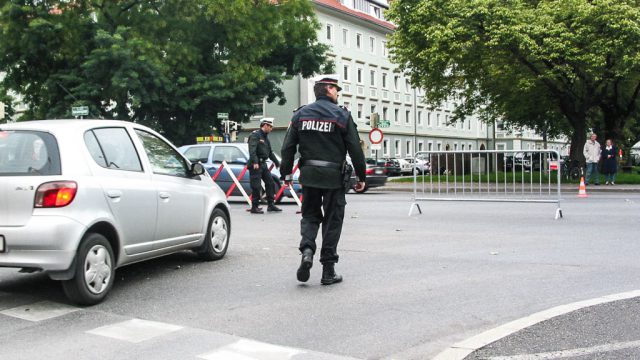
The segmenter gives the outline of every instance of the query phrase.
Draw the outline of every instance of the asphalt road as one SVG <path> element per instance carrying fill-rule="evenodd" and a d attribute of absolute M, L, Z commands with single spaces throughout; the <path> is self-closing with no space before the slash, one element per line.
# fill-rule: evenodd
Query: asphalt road
<path fill-rule="evenodd" d="M 562 204 L 564 219 L 554 220 L 555 204 L 435 202 L 422 203 L 423 214 L 409 216 L 410 194 L 393 192 L 373 192 L 362 195 L 349 194 L 340 251 L 341 259 L 335 269 L 345 277 L 343 284 L 320 286 L 321 266 L 316 261 L 309 283 L 299 284 L 294 277 L 299 261 L 299 216 L 293 203 L 282 205 L 284 213 L 255 215 L 245 212 L 246 204 L 232 204 L 232 241 L 224 260 L 205 264 L 186 252 L 119 269 L 115 286 L 104 303 L 88 308 L 59 307 L 67 303 L 58 284 L 39 274 L 21 274 L 12 269 L 0 269 L 0 359 L 80 359 L 330 359 L 344 357 L 375 359 L 430 359 L 451 345 L 508 322 L 563 304 L 640 289 L 640 243 L 637 239 L 640 209 L 640 193 L 594 194 L 585 199 L 569 195 Z M 24 318 L 40 312 L 57 311 L 57 317 L 37 320 Z M 534 336 L 524 338 L 526 353 L 547 349 L 533 344 Z M 487 356 L 519 353 L 505 343 Z M 639 330 L 630 323 L 621 323 L 637 335 Z M 615 307 L 625 301 L 601 305 Z"/>

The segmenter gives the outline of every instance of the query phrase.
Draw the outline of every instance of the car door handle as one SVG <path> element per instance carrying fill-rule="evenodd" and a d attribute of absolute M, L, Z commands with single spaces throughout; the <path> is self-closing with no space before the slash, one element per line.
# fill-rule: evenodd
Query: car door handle
<path fill-rule="evenodd" d="M 166 192 L 160 192 L 159 195 L 160 198 L 163 199 L 169 199 L 171 197 L 170 193 Z"/>
<path fill-rule="evenodd" d="M 109 198 L 116 199 L 120 198 L 122 195 L 122 191 L 116 190 L 109 190 L 108 192 L 107 190 L 107 195 Z"/>

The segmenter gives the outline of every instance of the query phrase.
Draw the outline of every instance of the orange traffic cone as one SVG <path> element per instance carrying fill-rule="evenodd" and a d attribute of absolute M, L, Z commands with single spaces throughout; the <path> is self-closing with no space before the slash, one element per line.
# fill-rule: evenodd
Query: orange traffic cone
<path fill-rule="evenodd" d="M 584 180 L 584 177 L 581 177 L 580 181 L 578 197 L 582 197 L 583 198 L 587 197 L 586 188 Z"/>

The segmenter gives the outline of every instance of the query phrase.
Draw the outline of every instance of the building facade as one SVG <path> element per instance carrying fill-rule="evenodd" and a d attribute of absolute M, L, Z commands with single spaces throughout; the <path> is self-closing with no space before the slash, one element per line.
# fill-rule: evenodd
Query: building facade
<path fill-rule="evenodd" d="M 511 150 L 527 150 L 544 148 L 543 139 L 532 131 L 510 132 L 500 130 L 497 125 L 488 125 L 472 116 L 452 124 L 453 103 L 446 103 L 437 108 L 431 108 L 424 103 L 424 92 L 411 86 L 408 79 L 389 61 L 388 37 L 394 30 L 394 25 L 384 19 L 384 14 L 388 6 L 387 0 L 312 0 L 319 20 L 322 26 L 318 34 L 319 40 L 330 47 L 328 55 L 333 61 L 343 90 L 340 94 L 339 103 L 349 108 L 359 130 L 366 156 L 404 158 L 413 156 L 415 151 L 496 149 Z M 260 117 L 266 116 L 275 118 L 274 129 L 270 137 L 275 149 L 279 149 L 293 112 L 298 107 L 314 101 L 312 79 L 297 78 L 284 83 L 283 88 L 288 102 L 282 106 L 264 103 L 260 114 L 256 114 L 253 121 L 245 125 L 245 129 L 257 128 L 257 122 Z M 371 113 L 378 113 L 385 126 L 380 127 L 384 134 L 384 139 L 378 150 L 369 142 L 368 135 L 371 128 L 368 124 Z M 564 141 L 548 141 L 548 148 L 566 154 L 568 147 Z M 246 131 L 238 137 L 241 142 L 247 135 Z"/>

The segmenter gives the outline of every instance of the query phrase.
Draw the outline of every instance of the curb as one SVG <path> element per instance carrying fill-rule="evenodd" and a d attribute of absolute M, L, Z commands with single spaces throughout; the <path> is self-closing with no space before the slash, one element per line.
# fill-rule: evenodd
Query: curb
<path fill-rule="evenodd" d="M 563 315 L 584 308 L 611 302 L 633 298 L 640 296 L 640 290 L 635 290 L 629 292 L 614 294 L 558 306 L 515 320 L 484 332 L 455 344 L 435 356 L 432 360 L 462 360 L 475 351 L 521 330 L 549 319 Z"/>

